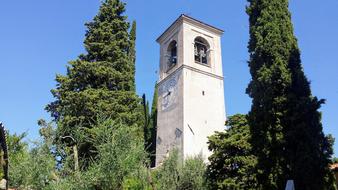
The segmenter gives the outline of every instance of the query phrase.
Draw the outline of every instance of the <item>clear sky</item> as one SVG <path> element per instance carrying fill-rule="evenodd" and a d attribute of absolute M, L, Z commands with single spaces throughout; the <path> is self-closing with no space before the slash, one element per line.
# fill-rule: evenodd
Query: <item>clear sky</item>
<path fill-rule="evenodd" d="M 0 1 L 0 119 L 12 133 L 28 132 L 30 140 L 38 138 L 38 132 L 37 119 L 42 118 L 49 120 L 49 115 L 44 109 L 45 105 L 54 100 L 49 90 L 55 87 L 55 75 L 58 73 L 65 74 L 67 62 L 76 58 L 79 54 L 84 52 L 83 45 L 85 30 L 84 23 L 91 20 L 98 10 L 99 0 L 57 0 L 52 1 L 40 0 L 17 0 L 15 1 Z M 226 110 L 228 116 L 237 113 L 247 113 L 251 105 L 251 99 L 244 93 L 250 79 L 249 70 L 247 65 L 248 55 L 247 50 L 248 34 L 248 17 L 245 13 L 246 0 L 126 0 L 128 20 L 137 20 L 137 59 L 136 72 L 137 92 L 140 96 L 144 93 L 151 99 L 156 79 L 159 61 L 159 47 L 155 40 L 179 15 L 183 13 L 217 27 L 225 30 L 222 40 L 222 49 Z M 338 0 L 332 0 L 319 1 L 315 0 L 301 1 L 297 0 L 291 0 L 290 5 L 295 32 L 302 52 L 302 60 L 305 72 L 311 84 L 313 94 L 328 101 L 321 109 L 323 116 L 323 125 L 325 133 L 330 133 L 338 138 L 338 45 Z M 335 146 L 335 150 L 338 151 L 338 141 Z"/>

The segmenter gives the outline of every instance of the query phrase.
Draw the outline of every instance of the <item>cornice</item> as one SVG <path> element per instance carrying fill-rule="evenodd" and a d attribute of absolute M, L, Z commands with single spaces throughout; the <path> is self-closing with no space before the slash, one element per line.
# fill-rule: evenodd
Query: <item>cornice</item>
<path fill-rule="evenodd" d="M 156 84 L 159 85 L 160 85 L 166 81 L 171 78 L 171 76 L 176 74 L 178 72 L 182 70 L 183 70 L 183 68 L 196 72 L 202 74 L 215 78 L 220 80 L 224 80 L 224 77 L 218 75 L 205 71 L 201 70 L 197 68 L 186 65 L 182 65 L 179 67 L 174 71 L 168 75 L 163 79 Z"/>
<path fill-rule="evenodd" d="M 217 35 L 222 35 L 224 31 L 220 29 L 210 25 L 198 20 L 183 14 L 182 14 L 158 37 L 156 41 L 159 43 L 161 43 L 166 37 L 169 34 L 174 30 L 180 25 L 183 23 L 188 23 L 201 29 L 203 29 L 211 32 Z"/>

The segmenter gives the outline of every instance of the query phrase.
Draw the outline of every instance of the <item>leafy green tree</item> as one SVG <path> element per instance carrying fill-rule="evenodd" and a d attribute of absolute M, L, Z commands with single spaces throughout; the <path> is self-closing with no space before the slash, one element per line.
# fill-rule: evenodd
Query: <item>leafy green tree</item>
<path fill-rule="evenodd" d="M 14 187 L 21 189 L 34 189 L 39 190 L 45 189 L 56 179 L 55 170 L 55 161 L 54 157 L 50 152 L 50 147 L 46 144 L 44 142 L 36 143 L 34 147 L 30 150 L 28 148 L 28 144 L 23 141 L 23 139 L 27 135 L 24 133 L 20 135 L 8 135 L 9 151 L 9 177 L 10 175 L 9 186 Z"/>
<path fill-rule="evenodd" d="M 98 13 L 91 22 L 86 24 L 87 28 L 84 44 L 87 53 L 80 55 L 78 59 L 70 62 L 67 68 L 67 75 L 56 75 L 57 87 L 51 91 L 56 100 L 45 107 L 51 114 L 58 125 L 56 142 L 72 146 L 68 143 L 59 139 L 66 136 L 74 137 L 78 131 L 89 137 L 76 140 L 79 146 L 79 157 L 83 162 L 85 166 L 93 156 L 94 145 L 86 140 L 91 136 L 89 129 L 95 126 L 99 116 L 102 117 L 111 118 L 128 126 L 132 126 L 137 124 L 142 113 L 137 110 L 140 105 L 140 101 L 135 92 L 135 82 L 134 78 L 135 70 L 135 24 L 129 35 L 129 24 L 123 14 L 125 10 L 125 4 L 118 0 L 104 0 Z M 142 130 L 139 130 L 137 135 L 142 136 Z"/>
<path fill-rule="evenodd" d="M 125 178 L 129 176 L 137 176 L 138 172 L 145 170 L 146 156 L 143 146 L 143 140 L 135 138 L 129 138 L 134 136 L 136 130 L 139 130 L 135 127 L 128 127 L 110 120 L 107 120 L 98 127 L 98 130 L 95 130 L 95 135 L 92 140 L 94 144 L 98 145 L 97 149 L 98 151 L 97 164 L 95 163 L 92 165 L 89 172 L 93 171 L 95 181 L 100 184 L 96 184 L 105 189 L 118 189 L 122 187 Z"/>
<path fill-rule="evenodd" d="M 300 58 L 300 51 L 297 44 L 297 40 L 293 32 L 290 13 L 288 9 L 288 0 L 248 0 L 247 12 L 249 16 L 250 28 L 250 40 L 248 45 L 250 56 L 249 66 L 252 79 L 246 91 L 252 99 L 252 107 L 248 119 L 252 137 L 251 141 L 253 150 L 258 159 L 257 169 L 257 179 L 262 189 L 284 189 L 287 180 L 292 178 L 295 182 L 295 188 L 307 190 L 332 189 L 331 174 L 328 167 L 332 153 L 332 143 L 323 133 L 319 108 L 324 102 L 311 94 L 310 85 L 303 71 Z"/>
<path fill-rule="evenodd" d="M 180 166 L 181 168 L 183 164 L 179 162 L 178 157 L 178 152 L 177 150 L 173 150 L 169 155 L 170 155 L 163 163 L 160 168 L 156 171 L 155 172 L 155 180 L 157 184 L 158 189 L 160 190 L 169 189 L 167 190 L 177 189 L 179 185 Z"/>
<path fill-rule="evenodd" d="M 185 160 L 179 180 L 179 188 L 177 189 L 184 190 L 203 190 L 207 189 L 206 184 L 206 178 L 205 174 L 206 170 L 206 166 L 202 155 L 199 155 L 195 157 L 188 158 Z"/>
<path fill-rule="evenodd" d="M 26 137 L 26 133 L 24 133 L 20 135 L 15 134 L 11 135 L 8 133 L 7 139 L 9 155 L 9 186 L 12 187 L 19 187 L 27 184 L 27 181 L 26 176 L 28 176 L 28 171 L 27 167 L 29 162 L 29 157 L 28 144 L 22 141 Z"/>
<path fill-rule="evenodd" d="M 202 190 L 206 189 L 206 185 L 205 174 L 206 167 L 204 163 L 201 155 L 199 156 L 186 159 L 183 163 L 179 161 L 178 152 L 177 150 L 172 150 L 170 155 L 163 163 L 159 168 L 152 173 L 155 179 L 156 185 L 159 190 Z"/>
<path fill-rule="evenodd" d="M 218 132 L 214 135 L 209 137 L 209 150 L 214 153 L 209 158 L 210 163 L 207 168 L 207 176 L 209 185 L 211 189 L 257 189 L 257 182 L 255 178 L 255 165 L 257 161 L 256 157 L 252 154 L 252 148 L 249 142 L 250 136 L 250 129 L 247 120 L 246 115 L 237 114 L 228 118 L 226 124 L 228 127 L 225 132 Z"/>
<path fill-rule="evenodd" d="M 79 189 L 83 190 L 92 189 L 114 189 L 112 190 L 134 187 L 142 187 L 139 189 L 146 189 L 148 186 L 146 162 L 147 164 L 147 157 L 143 145 L 143 140 L 139 138 L 131 138 L 139 128 L 135 127 L 128 127 L 119 122 L 114 121 L 110 119 L 98 121 L 96 127 L 91 129 L 93 136 L 89 139 L 96 147 L 96 153 L 94 159 L 90 162 L 87 170 L 76 173 L 69 174 L 64 177 L 50 186 L 51 189 Z"/>
<path fill-rule="evenodd" d="M 56 165 L 55 159 L 51 153 L 50 154 L 50 150 L 48 146 L 42 142 L 41 144 L 37 144 L 36 147 L 31 150 L 29 154 L 30 155 L 29 159 L 29 163 L 27 167 L 24 168 L 29 169 L 27 170 L 28 176 L 26 176 L 28 179 L 28 187 L 29 187 L 36 190 L 42 190 L 49 186 L 49 184 L 53 182 L 55 180 L 57 180 L 57 176 L 55 174 L 55 163 Z"/>

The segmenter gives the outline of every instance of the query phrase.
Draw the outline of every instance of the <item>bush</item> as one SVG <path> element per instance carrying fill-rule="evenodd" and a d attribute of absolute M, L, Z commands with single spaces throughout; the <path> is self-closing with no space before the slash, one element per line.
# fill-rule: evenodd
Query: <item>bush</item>
<path fill-rule="evenodd" d="M 54 180 L 55 160 L 52 154 L 50 154 L 49 149 L 46 144 L 42 143 L 36 143 L 34 148 L 30 150 L 28 148 L 28 143 L 23 142 L 23 138 L 27 135 L 25 134 L 19 135 L 13 134 L 15 135 L 9 135 L 8 139 L 9 149 L 9 187 L 16 187 L 22 189 L 33 189 L 37 190 L 44 189 Z"/>
<path fill-rule="evenodd" d="M 138 128 L 133 126 L 126 126 L 108 119 L 109 120 L 100 121 L 97 126 L 92 128 L 90 132 L 90 137 L 88 140 L 92 142 L 95 146 L 95 156 L 90 163 L 88 167 L 78 173 L 74 173 L 57 182 L 52 185 L 52 189 L 103 189 L 107 190 L 114 189 L 129 189 L 133 188 L 138 189 L 146 189 L 147 185 L 147 168 L 145 167 L 147 162 L 147 157 L 142 139 L 136 136 Z"/>
<path fill-rule="evenodd" d="M 183 164 L 179 159 L 179 155 L 177 150 L 173 150 L 170 155 L 157 170 L 154 171 L 154 175 L 156 183 L 158 189 L 163 190 L 201 190 L 206 189 L 205 182 L 205 173 L 206 167 L 204 163 L 203 164 L 203 159 L 201 155 L 194 157 L 186 159 Z"/>

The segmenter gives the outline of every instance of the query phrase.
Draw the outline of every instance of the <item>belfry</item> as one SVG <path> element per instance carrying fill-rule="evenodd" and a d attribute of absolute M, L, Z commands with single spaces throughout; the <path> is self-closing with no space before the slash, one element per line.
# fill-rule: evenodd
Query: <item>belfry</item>
<path fill-rule="evenodd" d="M 185 15 L 181 15 L 157 40 L 160 45 L 160 63 L 158 87 L 158 107 L 157 127 L 156 150 L 156 166 L 162 163 L 164 159 L 168 156 L 171 150 L 177 149 L 181 160 L 195 155 L 202 154 L 206 160 L 210 154 L 207 143 L 207 137 L 211 135 L 216 131 L 224 131 L 225 112 L 223 78 L 221 48 L 221 36 L 224 31 Z"/>

